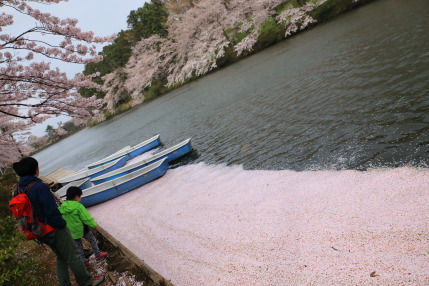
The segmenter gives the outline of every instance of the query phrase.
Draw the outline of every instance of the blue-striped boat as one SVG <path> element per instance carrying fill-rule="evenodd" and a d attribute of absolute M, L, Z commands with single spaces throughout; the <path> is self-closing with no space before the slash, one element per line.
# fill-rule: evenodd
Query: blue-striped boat
<path fill-rule="evenodd" d="M 180 143 L 156 154 L 144 160 L 131 164 L 96 177 L 91 179 L 91 182 L 97 185 L 120 177 L 140 169 L 161 159 L 166 158 L 168 163 L 192 151 L 191 139 L 188 139 Z"/>
<path fill-rule="evenodd" d="M 168 169 L 169 166 L 167 158 L 158 161 L 143 168 L 107 182 L 85 189 L 82 196 L 81 202 L 85 207 L 89 207 L 117 197 L 154 180 L 164 175 Z"/>
<path fill-rule="evenodd" d="M 67 184 L 55 192 L 56 195 L 62 198 L 66 196 L 67 189 L 72 186 L 80 187 L 83 190 L 93 186 L 89 178 L 87 178 L 80 180 L 71 182 Z"/>
<path fill-rule="evenodd" d="M 120 157 L 125 156 L 127 161 L 140 155 L 156 147 L 160 144 L 160 135 L 158 134 L 151 138 L 132 147 L 128 146 L 125 147 L 111 155 L 105 158 L 86 166 L 88 169 L 92 169 L 115 160 Z"/>
<path fill-rule="evenodd" d="M 114 170 L 124 166 L 126 164 L 127 160 L 125 156 L 123 156 L 113 161 L 92 169 L 86 170 L 82 170 L 71 175 L 60 179 L 57 181 L 63 185 L 64 185 L 74 181 L 81 180 L 87 178 L 93 178 L 103 174 Z"/>

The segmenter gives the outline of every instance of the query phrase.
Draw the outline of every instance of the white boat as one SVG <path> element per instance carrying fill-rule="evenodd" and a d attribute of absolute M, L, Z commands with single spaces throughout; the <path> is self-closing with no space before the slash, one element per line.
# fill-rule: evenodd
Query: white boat
<path fill-rule="evenodd" d="M 180 143 L 156 154 L 144 160 L 134 163 L 128 165 L 114 170 L 93 178 L 90 181 L 96 185 L 115 179 L 135 171 L 140 169 L 159 160 L 166 158 L 168 163 L 192 151 L 191 139 L 188 139 Z"/>
<path fill-rule="evenodd" d="M 83 170 L 79 172 L 77 172 L 69 176 L 62 178 L 58 180 L 58 183 L 60 183 L 63 185 L 67 184 L 73 181 L 81 180 L 87 178 L 93 178 L 116 169 L 122 167 L 126 164 L 127 160 L 125 156 L 123 156 L 111 162 L 92 169 L 87 170 Z"/>
<path fill-rule="evenodd" d="M 169 165 L 166 158 L 158 161 L 143 168 L 120 177 L 86 189 L 83 192 L 81 202 L 86 208 L 114 198 L 126 193 L 154 180 L 164 175 L 168 169 Z"/>
<path fill-rule="evenodd" d="M 89 178 L 87 178 L 80 180 L 71 182 L 67 184 L 55 192 L 55 194 L 62 198 L 64 198 L 66 195 L 67 189 L 70 187 L 74 186 L 79 187 L 83 190 L 93 186 Z"/>
<path fill-rule="evenodd" d="M 86 166 L 88 169 L 92 169 L 102 165 L 110 162 L 120 157 L 125 156 L 127 161 L 148 151 L 154 148 L 160 144 L 160 135 L 158 134 L 147 140 L 136 145 L 131 147 L 127 146 L 116 152 L 100 160 Z"/>

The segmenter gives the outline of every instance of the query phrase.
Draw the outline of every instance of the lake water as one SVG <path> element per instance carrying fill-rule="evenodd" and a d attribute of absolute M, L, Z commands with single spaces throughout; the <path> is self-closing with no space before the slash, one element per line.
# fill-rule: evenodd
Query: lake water
<path fill-rule="evenodd" d="M 428 184 L 429 144 L 429 5 L 428 0 L 378 0 L 221 70 L 210 74 L 107 122 L 80 132 L 35 155 L 40 162 L 42 176 L 58 168 L 77 170 L 128 145 L 134 145 L 159 133 L 165 148 L 191 137 L 194 151 L 178 163 L 162 178 L 116 199 L 89 209 L 103 226 L 155 269 L 178 285 L 428 285 L 427 255 L 429 199 Z M 369 273 L 376 269 L 381 278 L 370 278 Z M 138 224 L 129 217 L 142 217 Z"/>
<path fill-rule="evenodd" d="M 361 169 L 377 167 L 393 167 L 406 165 L 427 166 L 429 162 L 429 64 L 428 2 L 423 0 L 403 1 L 389 0 L 382 13 L 376 9 L 359 9 L 351 13 L 361 20 L 350 21 L 348 17 L 339 17 L 334 24 L 325 24 L 233 65 L 180 88 L 158 99 L 99 126 L 85 130 L 36 155 L 42 164 L 42 171 L 48 172 L 58 168 L 77 169 L 125 146 L 136 144 L 159 133 L 166 148 L 191 136 L 196 151 L 192 161 L 232 165 L 242 164 L 246 169 Z"/>

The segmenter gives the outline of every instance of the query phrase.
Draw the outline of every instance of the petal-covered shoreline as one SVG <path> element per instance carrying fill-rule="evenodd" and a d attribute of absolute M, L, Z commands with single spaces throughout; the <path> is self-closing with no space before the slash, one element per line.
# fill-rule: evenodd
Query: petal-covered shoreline
<path fill-rule="evenodd" d="M 429 170 L 411 168 L 377 169 L 364 172 L 354 171 L 249 171 L 241 168 L 199 163 L 169 170 L 162 178 L 120 197 L 89 209 L 100 225 L 159 273 L 176 285 L 401 285 L 424 285 L 429 283 L 428 273 L 429 245 Z"/>

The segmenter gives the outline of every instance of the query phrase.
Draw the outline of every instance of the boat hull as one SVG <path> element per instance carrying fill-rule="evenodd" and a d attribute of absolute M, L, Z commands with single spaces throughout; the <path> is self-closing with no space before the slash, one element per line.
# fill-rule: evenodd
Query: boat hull
<path fill-rule="evenodd" d="M 124 166 L 127 162 L 127 160 L 125 156 L 121 157 L 123 158 L 117 159 L 117 160 L 90 170 L 85 170 L 79 173 L 74 174 L 71 176 L 66 177 L 59 180 L 58 182 L 64 185 L 71 183 L 71 182 L 81 180 L 87 178 L 94 178 L 104 174 L 115 170 Z"/>
<path fill-rule="evenodd" d="M 191 141 L 192 140 L 188 139 L 164 151 L 162 151 L 147 159 L 112 171 L 91 179 L 91 182 L 96 185 L 113 180 L 143 168 L 147 166 L 165 158 L 168 163 L 179 158 L 192 151 L 192 146 Z"/>
<path fill-rule="evenodd" d="M 82 197 L 81 202 L 85 207 L 89 207 L 106 201 L 117 197 L 135 189 L 156 179 L 164 175 L 169 168 L 168 161 L 165 159 L 161 161 L 163 162 L 153 163 L 157 165 L 152 170 L 145 172 L 141 170 L 138 170 L 127 175 L 111 181 L 86 189 L 83 193 Z"/>
<path fill-rule="evenodd" d="M 84 190 L 93 186 L 89 178 L 88 178 L 80 180 L 71 182 L 67 184 L 55 192 L 58 196 L 62 198 L 66 196 L 67 189 L 72 186 L 75 186 L 80 188 L 83 190 Z"/>
<path fill-rule="evenodd" d="M 93 163 L 87 166 L 88 169 L 92 169 L 108 163 L 113 161 L 122 156 L 126 156 L 125 157 L 127 161 L 140 155 L 160 145 L 161 141 L 160 142 L 160 137 L 161 136 L 157 135 L 135 146 L 127 148 L 124 148 L 124 150 L 120 150 L 117 152 L 103 159 Z"/>

